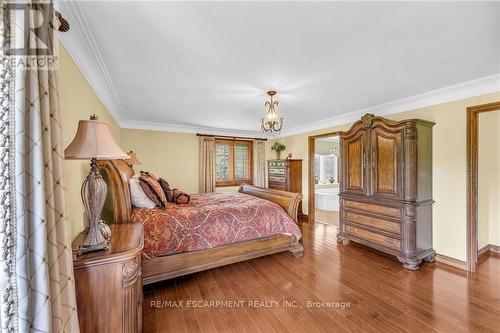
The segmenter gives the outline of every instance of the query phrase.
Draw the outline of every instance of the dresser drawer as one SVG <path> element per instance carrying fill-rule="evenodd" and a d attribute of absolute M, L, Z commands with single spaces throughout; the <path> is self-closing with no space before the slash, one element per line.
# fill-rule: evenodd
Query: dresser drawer
<path fill-rule="evenodd" d="M 401 249 L 401 241 L 393 238 L 382 235 L 366 230 L 349 225 L 344 225 L 344 231 L 345 233 L 356 237 L 362 239 L 378 244 L 385 247 L 400 251 Z"/>
<path fill-rule="evenodd" d="M 268 177 L 270 182 L 285 183 L 285 177 L 283 176 L 277 176 L 269 175 L 269 177 Z"/>
<path fill-rule="evenodd" d="M 346 208 L 350 208 L 364 211 L 396 218 L 402 218 L 401 209 L 397 208 L 389 207 L 373 204 L 348 200 L 344 200 L 342 205 Z"/>
<path fill-rule="evenodd" d="M 375 228 L 385 231 L 397 234 L 401 234 L 401 223 L 393 222 L 378 218 L 376 218 L 360 214 L 348 211 L 344 211 L 344 219 L 347 221 L 356 223 Z"/>
<path fill-rule="evenodd" d="M 282 175 L 286 174 L 285 173 L 285 169 L 284 168 L 280 168 L 272 167 L 270 168 L 269 169 L 269 174 Z"/>
<path fill-rule="evenodd" d="M 285 161 L 283 160 L 271 160 L 267 162 L 269 163 L 268 164 L 269 168 L 274 167 L 279 167 L 284 168 L 285 166 Z"/>

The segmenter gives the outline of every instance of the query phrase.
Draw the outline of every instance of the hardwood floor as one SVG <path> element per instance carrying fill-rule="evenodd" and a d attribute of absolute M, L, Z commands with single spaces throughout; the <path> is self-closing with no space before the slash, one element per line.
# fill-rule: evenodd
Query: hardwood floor
<path fill-rule="evenodd" d="M 337 226 L 339 225 L 339 211 L 333 211 L 327 210 L 315 209 L 315 218 L 316 222 L 319 222 Z"/>
<path fill-rule="evenodd" d="M 369 251 L 359 246 L 336 244 L 336 227 L 318 223 L 310 225 L 304 222 L 303 229 L 304 256 L 296 259 L 288 252 L 273 255 L 194 274 L 159 283 L 146 288 L 144 296 L 143 323 L 144 333 L 157 332 L 366 332 L 500 332 L 500 256 L 491 256 L 482 262 L 477 273 L 468 276 L 466 272 L 439 263 L 425 264 L 416 272 L 406 270 L 396 261 Z M 195 307 L 187 301 L 227 301 L 212 307 Z M 349 302 L 350 307 L 333 304 L 320 304 L 316 307 L 309 307 L 307 301 Z M 239 301 L 243 301 L 242 307 L 236 307 Z"/>

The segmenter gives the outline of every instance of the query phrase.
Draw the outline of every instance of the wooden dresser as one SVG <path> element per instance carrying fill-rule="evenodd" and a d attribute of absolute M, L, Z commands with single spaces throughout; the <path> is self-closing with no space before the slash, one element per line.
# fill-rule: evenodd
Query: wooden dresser
<path fill-rule="evenodd" d="M 381 251 L 395 255 L 406 269 L 417 270 L 422 261 L 434 261 L 435 253 L 432 247 L 432 153 L 432 128 L 434 123 L 422 120 L 410 120 L 393 122 L 368 113 L 340 136 L 341 151 L 340 156 L 340 220 L 338 242 L 350 239 Z"/>
<path fill-rule="evenodd" d="M 111 242 L 109 250 L 93 252 L 79 256 L 73 254 L 77 306 L 80 329 L 80 333 L 115 332 L 134 333 L 142 331 L 142 298 L 141 261 L 141 254 L 143 246 L 143 224 L 111 224 Z M 84 234 L 82 232 L 73 243 L 73 251 L 77 250 L 84 238 Z"/>
<path fill-rule="evenodd" d="M 287 160 L 268 160 L 268 188 L 275 189 L 284 190 L 289 192 L 302 193 L 302 159 L 289 159 Z M 302 210 L 302 201 L 299 205 L 298 216 L 303 215 Z"/>

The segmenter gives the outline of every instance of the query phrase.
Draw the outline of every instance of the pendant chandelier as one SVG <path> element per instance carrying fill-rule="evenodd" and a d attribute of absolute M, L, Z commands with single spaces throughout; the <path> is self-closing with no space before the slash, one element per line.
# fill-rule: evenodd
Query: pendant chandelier
<path fill-rule="evenodd" d="M 277 132 L 281 132 L 283 126 L 284 118 L 279 118 L 279 122 L 277 115 L 278 101 L 273 100 L 273 96 L 276 96 L 276 91 L 268 91 L 267 93 L 270 97 L 270 101 L 266 101 L 265 106 L 267 113 L 267 118 L 261 118 L 261 128 L 263 132 L 270 132 L 268 133 Z"/>

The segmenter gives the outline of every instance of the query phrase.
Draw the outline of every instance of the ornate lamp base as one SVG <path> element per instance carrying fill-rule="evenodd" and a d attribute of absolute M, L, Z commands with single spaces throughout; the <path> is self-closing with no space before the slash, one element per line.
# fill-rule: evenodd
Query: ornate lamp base
<path fill-rule="evenodd" d="M 108 249 L 110 233 L 109 227 L 100 220 L 100 216 L 103 208 L 107 192 L 107 186 L 101 175 L 99 173 L 97 166 L 97 161 L 94 157 L 91 161 L 91 171 L 85 180 L 82 185 L 81 194 L 83 204 L 88 217 L 89 225 L 88 232 L 84 241 L 79 248 L 78 255 L 89 252 Z"/>

